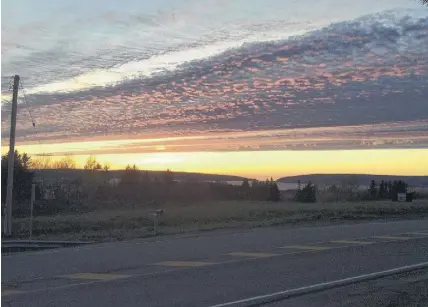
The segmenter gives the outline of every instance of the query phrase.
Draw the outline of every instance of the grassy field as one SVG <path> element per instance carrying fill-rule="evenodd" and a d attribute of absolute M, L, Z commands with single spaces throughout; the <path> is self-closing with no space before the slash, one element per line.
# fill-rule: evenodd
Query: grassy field
<path fill-rule="evenodd" d="M 164 213 L 159 226 L 159 235 L 225 228 L 252 227 L 258 227 L 278 225 L 305 224 L 324 222 L 339 222 L 385 218 L 412 218 L 428 216 L 428 200 L 418 200 L 411 203 L 401 203 L 386 201 L 372 202 L 307 204 L 292 202 L 259 202 L 243 201 L 211 202 L 188 205 L 182 205 L 172 204 L 163 206 Z M 105 241 L 119 240 L 153 236 L 153 220 L 151 216 L 153 209 L 145 208 L 116 210 L 102 210 L 86 213 L 35 217 L 33 223 L 33 239 L 72 240 Z M 28 218 L 15 220 L 15 228 L 18 237 L 28 238 Z"/>

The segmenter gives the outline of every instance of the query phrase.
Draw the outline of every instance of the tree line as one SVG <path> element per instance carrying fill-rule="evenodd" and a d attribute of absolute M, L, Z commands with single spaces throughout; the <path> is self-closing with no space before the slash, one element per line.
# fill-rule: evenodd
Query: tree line
<path fill-rule="evenodd" d="M 352 201 L 385 200 L 397 200 L 397 194 L 406 192 L 409 186 L 403 181 L 382 181 L 378 183 L 372 180 L 368 189 L 361 189 L 358 182 L 343 183 L 340 187 L 333 185 L 321 191 L 317 186 L 310 182 L 301 188 L 299 181 L 297 190 L 280 193 L 277 182 L 271 178 L 263 181 L 245 179 L 240 186 L 219 181 L 211 182 L 196 180 L 176 180 L 174 174 L 171 170 L 155 173 L 140 170 L 136 165 L 127 165 L 124 171 L 112 174 L 109 165 L 99 163 L 94 156 L 90 156 L 84 166 L 84 171 L 78 173 L 77 177 L 63 178 L 52 177 L 36 181 L 36 199 L 43 203 L 37 210 L 49 213 L 67 210 L 90 210 L 102 207 L 151 206 L 156 206 L 169 202 L 188 202 L 239 200 L 278 202 L 285 199 L 308 203 L 322 201 L 323 194 L 329 194 L 337 201 L 341 200 Z M 15 152 L 14 177 L 14 207 L 15 214 L 26 214 L 29 208 L 28 203 L 30 198 L 31 184 L 36 179 L 33 169 L 34 165 L 30 155 Z M 8 154 L 1 157 L 2 202 L 4 205 L 6 198 L 8 167 Z M 69 169 L 76 164 L 71 157 L 65 157 L 55 164 L 61 169 Z M 36 166 L 40 166 L 40 159 L 36 159 Z"/>
<path fill-rule="evenodd" d="M 279 201 L 281 198 L 280 192 L 276 182 L 272 180 L 260 181 L 255 180 L 250 184 L 246 178 L 241 185 L 235 185 L 220 181 L 214 182 L 210 182 L 194 180 L 175 180 L 173 171 L 169 170 L 159 174 L 153 174 L 146 171 L 140 171 L 136 165 L 128 165 L 117 184 L 100 186 L 97 191 L 97 200 L 104 200 L 112 199 L 121 200 L 125 200 L 129 202 L 137 202 L 148 201 L 160 203 L 167 202 L 192 202 L 216 200 L 246 200 L 269 201 Z"/>
<path fill-rule="evenodd" d="M 406 193 L 408 190 L 408 184 L 404 181 L 400 180 L 390 181 L 382 181 L 378 183 L 374 180 L 372 180 L 367 190 L 361 189 L 358 182 L 345 182 L 340 186 L 332 185 L 323 190 L 319 190 L 318 187 L 310 182 L 302 188 L 300 186 L 300 182 L 298 182 L 298 188 L 294 198 L 296 201 L 309 203 L 312 202 L 317 202 L 317 199 L 323 195 L 321 194 L 330 194 L 337 199 L 336 201 L 342 200 L 349 201 L 359 201 L 382 200 L 387 200 L 398 201 L 398 193 Z"/>
<path fill-rule="evenodd" d="M 248 179 L 244 179 L 241 185 L 240 190 L 240 194 L 239 192 L 241 198 L 247 200 L 263 200 L 276 202 L 281 200 L 281 194 L 278 186 L 276 182 L 271 178 L 264 181 L 252 180 L 251 185 Z"/>
<path fill-rule="evenodd" d="M 394 200 L 396 201 L 398 197 L 398 193 L 406 193 L 408 188 L 408 184 L 401 180 L 396 180 L 392 182 L 390 181 L 381 181 L 378 185 L 375 180 L 372 180 L 369 187 L 368 192 L 370 199 L 374 200 L 378 200 L 387 199 Z"/>
<path fill-rule="evenodd" d="M 281 195 L 277 183 L 272 179 L 264 181 L 255 180 L 250 183 L 246 178 L 241 185 L 235 185 L 224 182 L 210 182 L 194 180 L 175 180 L 173 171 L 169 170 L 158 173 L 151 173 L 141 170 L 135 165 L 126 165 L 124 172 L 112 174 L 109 165 L 99 163 L 94 156 L 90 156 L 83 167 L 84 171 L 77 176 L 66 178 L 51 176 L 43 179 L 43 173 L 35 179 L 35 169 L 48 165 L 48 169 L 53 169 L 53 165 L 57 165 L 57 169 L 71 169 L 76 166 L 74 160 L 69 156 L 53 162 L 45 157 L 35 159 L 36 163 L 26 154 L 20 154 L 16 150 L 14 168 L 14 215 L 28 215 L 31 184 L 36 181 L 36 198 L 39 202 L 35 209 L 39 213 L 51 213 L 74 210 L 79 211 L 112 206 L 116 207 L 158 205 L 168 202 L 190 202 L 224 200 L 280 201 Z M 6 201 L 8 153 L 1 158 L 2 176 L 2 205 Z"/>

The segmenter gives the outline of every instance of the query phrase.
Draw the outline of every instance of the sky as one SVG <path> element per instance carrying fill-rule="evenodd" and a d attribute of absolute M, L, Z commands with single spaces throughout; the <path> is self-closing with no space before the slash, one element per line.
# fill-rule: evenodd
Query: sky
<path fill-rule="evenodd" d="M 60 1 L 4 0 L 2 4 L 2 110 L 2 154 L 7 150 L 10 121 L 10 76 L 20 74 L 21 82 L 17 128 L 17 148 L 34 156 L 46 154 L 59 156 L 72 153 L 80 167 L 91 154 L 117 168 L 134 163 L 143 169 L 166 169 L 240 175 L 261 178 L 311 173 L 359 173 L 428 175 L 428 128 L 428 9 L 415 0 L 340 1 L 336 0 L 224 0 L 102 1 L 64 0 Z"/>

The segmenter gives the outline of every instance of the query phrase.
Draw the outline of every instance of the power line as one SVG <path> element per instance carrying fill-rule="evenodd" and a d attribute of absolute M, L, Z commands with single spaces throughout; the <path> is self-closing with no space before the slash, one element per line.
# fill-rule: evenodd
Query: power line
<path fill-rule="evenodd" d="M 12 80 L 13 82 L 14 76 L 1 76 L 1 79 L 4 80 L 9 80 L 9 85 L 8 90 L 11 91 L 12 91 L 13 85 Z M 3 81 L 2 83 L 2 89 L 3 87 Z"/>
<path fill-rule="evenodd" d="M 20 84 L 22 91 L 25 103 L 27 104 L 27 108 L 32 122 L 33 127 L 35 130 L 35 140 L 38 140 L 39 145 L 40 144 L 40 140 L 38 136 L 38 130 L 36 127 L 35 123 L 34 118 L 31 111 L 31 107 L 27 99 L 25 88 L 24 89 L 25 85 L 23 83 L 22 78 Z"/>
<path fill-rule="evenodd" d="M 22 79 L 20 85 L 20 86 L 23 92 L 23 94 L 24 100 L 27 105 L 27 107 L 30 117 L 31 118 L 33 127 L 36 128 L 35 123 L 33 116 L 31 112 L 31 110 L 30 106 L 26 97 L 25 88 L 24 90 Z"/>
<path fill-rule="evenodd" d="M 12 91 L 13 87 L 13 77 L 7 77 L 7 78 L 9 81 L 9 86 L 8 90 L 11 91 Z"/>
<path fill-rule="evenodd" d="M 36 138 L 38 138 L 38 130 L 36 127 L 35 121 L 33 115 L 31 111 L 31 107 L 27 98 L 25 87 L 24 83 L 23 82 L 21 78 L 20 84 L 19 84 L 22 91 L 24 100 L 27 106 L 28 111 L 32 122 L 33 127 L 36 129 L 35 131 Z M 71 130 L 69 126 L 66 130 L 69 131 Z M 70 122 L 70 120 L 67 120 L 67 122 Z M 38 141 L 39 141 L 40 144 L 40 138 Z M 71 114 L 68 115 L 71 116 Z"/>

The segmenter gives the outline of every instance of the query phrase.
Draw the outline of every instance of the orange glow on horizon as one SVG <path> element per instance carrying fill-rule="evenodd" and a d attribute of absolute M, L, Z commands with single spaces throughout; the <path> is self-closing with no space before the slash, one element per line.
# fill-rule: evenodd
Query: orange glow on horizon
<path fill-rule="evenodd" d="M 293 151 L 289 150 L 267 151 L 241 151 L 219 152 L 162 152 L 163 146 L 157 153 L 147 153 L 100 154 L 95 156 L 98 162 L 110 164 L 112 169 L 122 169 L 128 164 L 136 164 L 140 169 L 153 170 L 163 170 L 170 169 L 174 171 L 209 173 L 244 176 L 251 178 L 264 179 L 271 176 L 275 178 L 303 174 L 326 173 L 347 173 L 370 174 L 399 175 L 428 175 L 428 149 L 381 149 L 359 150 L 319 150 Z M 81 169 L 89 155 L 78 155 L 72 155 Z M 17 146 L 19 151 L 28 152 L 31 157 L 31 152 L 25 151 L 25 147 Z M 57 156 L 52 159 L 61 158 Z"/>

